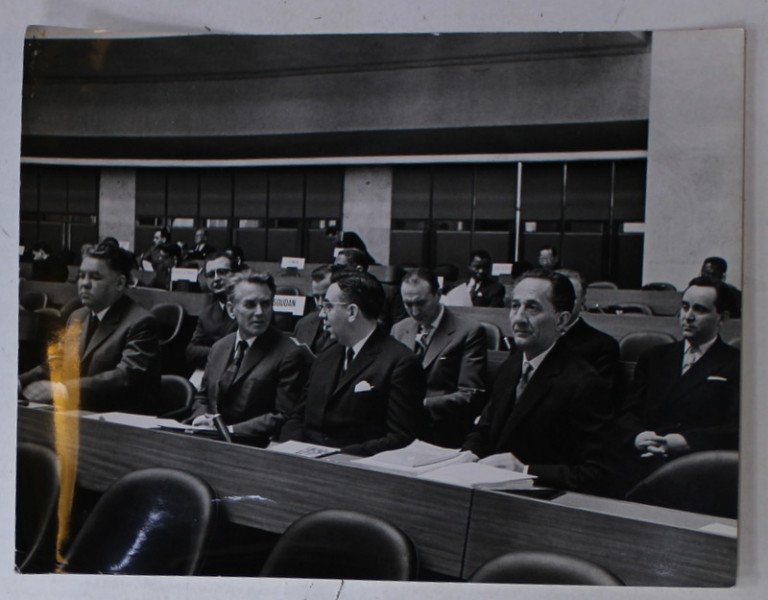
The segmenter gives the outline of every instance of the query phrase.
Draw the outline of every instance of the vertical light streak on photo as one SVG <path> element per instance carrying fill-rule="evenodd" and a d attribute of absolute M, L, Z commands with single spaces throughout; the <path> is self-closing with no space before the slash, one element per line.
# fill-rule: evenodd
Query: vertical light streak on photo
<path fill-rule="evenodd" d="M 57 510 L 58 522 L 56 545 L 56 559 L 58 565 L 63 562 L 62 549 L 68 540 L 77 472 L 79 445 L 79 420 L 67 415 L 67 411 L 78 410 L 80 406 L 80 355 L 79 350 L 81 326 L 76 324 L 65 329 L 49 344 L 47 349 L 52 387 L 52 397 L 54 409 L 54 436 L 55 450 L 60 462 L 60 493 Z"/>

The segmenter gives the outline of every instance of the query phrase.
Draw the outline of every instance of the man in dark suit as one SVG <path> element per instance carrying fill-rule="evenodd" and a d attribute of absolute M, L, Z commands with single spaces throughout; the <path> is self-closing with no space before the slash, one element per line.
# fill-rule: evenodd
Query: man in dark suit
<path fill-rule="evenodd" d="M 621 423 L 625 432 L 625 440 L 634 446 L 635 454 L 648 459 L 673 457 L 690 452 L 715 449 L 738 449 L 740 352 L 723 342 L 719 335 L 720 324 L 728 317 L 728 309 L 732 301 L 725 285 L 705 277 L 696 277 L 683 294 L 680 315 L 683 341 L 651 348 L 640 356 Z M 649 469 L 657 467 L 663 461 L 649 460 Z"/>
<path fill-rule="evenodd" d="M 493 386 L 489 402 L 463 447 L 476 455 L 482 463 L 537 475 L 538 484 L 564 489 L 603 494 L 613 493 L 614 473 L 609 467 L 610 451 L 609 421 L 613 413 L 607 383 L 561 339 L 561 332 L 569 320 L 575 296 L 572 285 L 565 276 L 545 270 L 532 270 L 523 275 L 513 289 L 510 318 L 517 351 L 505 361 Z"/>
<path fill-rule="evenodd" d="M 504 307 L 505 287 L 491 276 L 492 270 L 492 258 L 486 250 L 476 250 L 471 253 L 468 269 L 471 278 L 467 281 L 467 287 L 473 306 L 488 307 Z"/>
<path fill-rule="evenodd" d="M 199 315 L 195 329 L 191 339 L 185 350 L 185 357 L 189 367 L 195 369 L 204 369 L 212 345 L 217 341 L 237 328 L 237 324 L 235 320 L 229 313 L 226 306 L 226 284 L 234 271 L 231 256 L 223 252 L 211 254 L 206 260 L 203 272 L 209 289 L 213 296 L 213 302 L 204 308 Z"/>
<path fill-rule="evenodd" d="M 154 231 L 153 236 L 153 244 L 149 249 L 140 255 L 139 260 L 140 266 L 145 260 L 151 263 L 153 270 L 157 270 L 157 266 L 160 260 L 160 247 L 163 245 L 171 242 L 171 234 L 168 228 L 163 227 Z"/>
<path fill-rule="evenodd" d="M 287 335 L 275 328 L 272 323 L 275 286 L 273 278 L 267 273 L 244 272 L 233 276 L 227 287 L 227 308 L 237 323 L 237 331 L 222 338 L 211 349 L 201 387 L 193 414 L 193 425 L 213 425 L 214 416 L 218 414 L 231 433 L 242 434 L 276 435 L 291 412 L 295 410 L 302 388 L 305 384 L 310 361 L 309 354 Z"/>
<path fill-rule="evenodd" d="M 314 361 L 299 408 L 283 428 L 281 440 L 295 439 L 312 443 L 341 448 L 342 452 L 364 456 L 406 446 L 419 434 L 425 414 L 422 402 L 426 392 L 425 377 L 418 358 L 378 326 L 377 319 L 384 305 L 384 292 L 378 280 L 369 274 L 360 272 L 343 272 L 335 277 L 326 293 L 321 312 L 327 331 L 338 342 L 327 349 Z"/>
<path fill-rule="evenodd" d="M 107 245 L 100 245 L 87 252 L 82 261 L 78 277 L 78 294 L 83 306 L 70 314 L 60 347 L 60 355 L 20 376 L 19 388 L 27 399 L 40 402 L 50 402 L 55 394 L 58 399 L 68 398 L 70 406 L 76 409 L 78 397 L 82 410 L 153 413 L 153 402 L 159 392 L 160 383 L 159 350 L 156 320 L 150 313 L 124 294 L 133 261 L 132 255 L 127 251 Z"/>
<path fill-rule="evenodd" d="M 188 252 L 185 258 L 185 261 L 202 261 L 215 251 L 214 247 L 207 243 L 207 230 L 204 228 L 200 228 L 196 230 L 194 235 L 195 239 L 195 244 L 192 250 Z"/>
<path fill-rule="evenodd" d="M 705 259 L 701 268 L 700 275 L 723 283 L 729 290 L 731 305 L 728 309 L 730 318 L 741 318 L 741 314 L 742 292 L 736 287 L 726 282 L 726 276 L 728 265 L 726 260 L 721 257 L 713 256 Z"/>
<path fill-rule="evenodd" d="M 540 248 L 538 258 L 538 266 L 543 269 L 550 270 L 558 270 L 560 267 L 557 250 L 554 246 L 547 245 Z"/>
<path fill-rule="evenodd" d="M 586 323 L 580 316 L 585 304 L 586 283 L 579 272 L 569 269 L 558 269 L 557 272 L 568 277 L 574 289 L 576 297 L 570 321 L 565 327 L 563 337 L 568 343 L 576 354 L 580 356 L 596 370 L 609 384 L 614 391 L 619 391 L 619 362 L 620 358 L 619 345 L 616 339 Z"/>
<path fill-rule="evenodd" d="M 31 248 L 33 259 L 31 273 L 29 279 L 34 281 L 67 282 L 69 274 L 67 266 L 52 257 L 52 251 L 49 245 L 44 242 L 38 242 Z"/>
<path fill-rule="evenodd" d="M 401 285 L 401 293 L 405 307 L 410 316 L 393 326 L 392 336 L 412 350 L 420 357 L 427 376 L 427 392 L 423 402 L 430 416 L 422 438 L 426 441 L 448 447 L 459 447 L 468 433 L 485 397 L 487 352 L 484 331 L 476 321 L 459 316 L 441 304 L 437 278 L 431 270 L 418 269 L 406 274 Z"/>
<path fill-rule="evenodd" d="M 323 326 L 323 322 L 320 318 L 320 309 L 326 292 L 331 283 L 331 277 L 333 269 L 331 265 L 323 265 L 314 269 L 311 274 L 311 288 L 313 301 L 316 309 L 303 317 L 295 324 L 293 335 L 299 342 L 304 344 L 316 355 L 334 342 L 326 332 Z"/>

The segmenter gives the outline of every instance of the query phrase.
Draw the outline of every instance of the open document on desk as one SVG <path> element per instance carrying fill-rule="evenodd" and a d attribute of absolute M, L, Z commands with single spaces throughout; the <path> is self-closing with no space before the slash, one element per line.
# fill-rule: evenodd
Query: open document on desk
<path fill-rule="evenodd" d="M 99 421 L 119 424 L 146 429 L 151 429 L 160 428 L 187 431 L 209 431 L 213 428 L 206 426 L 195 426 L 187 424 L 183 424 L 175 420 L 153 416 L 118 412 L 106 412 L 83 415 L 83 418 Z"/>

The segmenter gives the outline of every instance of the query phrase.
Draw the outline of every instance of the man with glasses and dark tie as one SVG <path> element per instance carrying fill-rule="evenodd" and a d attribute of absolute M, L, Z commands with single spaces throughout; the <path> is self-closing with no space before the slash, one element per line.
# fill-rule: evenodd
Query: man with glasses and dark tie
<path fill-rule="evenodd" d="M 487 352 L 485 334 L 478 322 L 455 313 L 441 303 L 437 276 L 428 269 L 420 268 L 407 273 L 401 282 L 401 293 L 406 311 L 411 315 L 393 326 L 392 336 L 412 350 L 419 356 L 427 376 L 427 392 L 423 402 L 430 416 L 422 438 L 426 441 L 446 447 L 459 447 L 468 433 L 485 400 Z"/>
<path fill-rule="evenodd" d="M 273 324 L 273 303 L 276 286 L 271 275 L 246 271 L 233 275 L 227 285 L 227 309 L 237 324 L 237 330 L 224 337 L 212 346 L 192 418 L 192 424 L 213 427 L 218 416 L 230 433 L 260 436 L 266 439 L 277 434 L 288 416 L 295 408 L 305 381 L 311 359 L 306 351 Z"/>
<path fill-rule="evenodd" d="M 76 310 L 69 317 L 58 357 L 19 376 L 19 386 L 25 398 L 38 402 L 51 402 L 56 388 L 58 398 L 67 398 L 74 403 L 79 395 L 80 408 L 93 411 L 118 411 L 140 413 L 153 413 L 155 400 L 160 388 L 159 348 L 156 321 L 153 315 L 125 294 L 134 260 L 130 252 L 109 244 L 102 244 L 88 250 L 84 256 L 79 270 L 77 288 L 83 307 Z M 67 357 L 73 350 L 77 352 L 79 367 L 79 377 L 68 377 L 69 373 L 55 372 L 55 362 L 60 365 L 73 364 Z M 49 363 L 54 362 L 54 370 Z"/>
<path fill-rule="evenodd" d="M 303 317 L 295 324 L 293 335 L 299 342 L 305 344 L 313 353 L 317 355 L 334 342 L 325 330 L 320 314 L 320 310 L 327 290 L 331 283 L 331 277 L 335 267 L 331 265 L 323 265 L 314 269 L 311 274 L 311 290 L 316 309 Z"/>
<path fill-rule="evenodd" d="M 683 296 L 679 317 L 683 340 L 651 348 L 640 356 L 628 396 L 626 410 L 621 420 L 627 444 L 631 444 L 636 455 L 645 459 L 646 470 L 654 470 L 668 458 L 695 451 L 738 448 L 740 352 L 723 341 L 719 335 L 720 326 L 729 316 L 729 308 L 733 302 L 728 286 L 706 277 L 697 277 L 691 281 Z"/>
<path fill-rule="evenodd" d="M 226 303 L 226 284 L 234 271 L 231 256 L 223 252 L 219 252 L 209 255 L 205 262 L 203 272 L 209 289 L 213 296 L 213 302 L 204 308 L 199 315 L 195 329 L 191 339 L 185 350 L 185 357 L 188 365 L 193 369 L 204 369 L 212 345 L 224 336 L 234 331 L 237 325 L 235 319 L 231 317 L 227 310 Z"/>
<path fill-rule="evenodd" d="M 510 321 L 517 350 L 501 366 L 490 395 L 490 399 L 477 424 L 463 445 L 463 449 L 471 451 L 482 463 L 536 475 L 538 484 L 555 488 L 602 494 L 618 494 L 617 469 L 609 469 L 611 450 L 618 441 L 610 425 L 612 406 L 607 384 L 589 364 L 575 354 L 560 334 L 570 319 L 575 299 L 574 289 L 566 276 L 538 268 L 527 272 L 514 284 L 510 313 Z"/>
<path fill-rule="evenodd" d="M 369 273 L 346 271 L 334 276 L 325 296 L 320 315 L 330 336 L 337 342 L 319 355 L 313 364 L 298 410 L 283 427 L 280 440 L 296 440 L 339 448 L 345 453 L 365 456 L 405 446 L 418 436 L 425 416 L 422 403 L 426 390 L 425 376 L 419 360 L 414 354 L 387 334 L 376 322 L 384 305 L 384 292 L 380 282 Z"/>

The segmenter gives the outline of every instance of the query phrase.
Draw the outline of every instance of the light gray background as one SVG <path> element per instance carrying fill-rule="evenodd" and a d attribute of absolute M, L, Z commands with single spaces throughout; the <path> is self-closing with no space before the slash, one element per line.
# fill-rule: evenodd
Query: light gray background
<path fill-rule="evenodd" d="M 761 368 L 768 344 L 763 338 L 768 320 L 761 308 L 768 305 L 768 292 L 763 274 L 768 266 L 768 240 L 761 228 L 768 223 L 768 3 L 762 0 L 546 0 L 476 0 L 472 2 L 456 0 L 207 0 L 0 0 L 0 196 L 4 218 L 0 222 L 0 293 L 7 318 L 0 326 L 0 376 L 6 407 L 0 411 L 0 471 L 4 486 L 0 499 L 0 597 L 91 598 L 179 598 L 193 594 L 198 597 L 335 599 L 384 598 L 456 599 L 461 598 L 569 598 L 762 598 L 768 596 L 768 440 L 768 401 L 759 390 L 768 389 L 768 371 Z M 743 471 L 738 585 L 732 589 L 675 589 L 659 588 L 595 589 L 414 584 L 368 584 L 357 582 L 266 581 L 253 579 L 20 576 L 13 574 L 13 470 L 15 429 L 14 409 L 17 285 L 18 183 L 23 38 L 26 26 L 32 24 L 142 32 L 171 32 L 296 33 L 383 32 L 644 30 L 743 27 L 746 31 L 746 109 L 744 265 L 743 406 Z"/>

